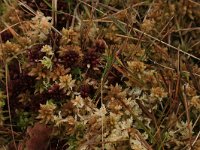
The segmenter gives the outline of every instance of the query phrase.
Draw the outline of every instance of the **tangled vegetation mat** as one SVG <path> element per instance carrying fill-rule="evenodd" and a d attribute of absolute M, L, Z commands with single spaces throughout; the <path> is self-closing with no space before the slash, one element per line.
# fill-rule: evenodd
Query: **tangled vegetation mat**
<path fill-rule="evenodd" d="M 0 0 L 0 150 L 200 150 L 200 4 L 198 0 L 51 0 Z"/>

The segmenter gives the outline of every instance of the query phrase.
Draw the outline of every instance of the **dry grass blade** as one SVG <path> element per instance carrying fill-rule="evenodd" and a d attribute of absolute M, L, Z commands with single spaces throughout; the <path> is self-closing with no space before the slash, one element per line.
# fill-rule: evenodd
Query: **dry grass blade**
<path fill-rule="evenodd" d="M 6 88 L 7 100 L 9 117 L 11 131 L 12 133 L 12 139 L 14 143 L 14 148 L 17 150 L 17 147 L 15 137 L 13 130 L 12 118 L 11 113 L 10 103 L 9 94 L 9 89 L 8 88 L 10 83 L 9 82 L 10 78 L 9 80 L 9 74 L 8 65 L 6 62 L 5 67 L 6 72 L 5 70 L 6 84 Z"/>

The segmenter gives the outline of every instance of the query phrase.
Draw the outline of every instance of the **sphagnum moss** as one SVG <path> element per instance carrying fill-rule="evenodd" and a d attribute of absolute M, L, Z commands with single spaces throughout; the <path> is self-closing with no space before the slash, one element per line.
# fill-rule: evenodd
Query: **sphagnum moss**
<path fill-rule="evenodd" d="M 0 29 L 0 127 L 4 132 L 0 132 L 1 140 L 0 147 L 8 147 L 8 149 L 38 149 L 38 143 L 45 149 L 105 149 L 109 150 L 126 149 L 140 150 L 199 149 L 199 130 L 200 90 L 199 86 L 200 80 L 198 59 L 199 55 L 198 31 L 199 23 L 199 3 L 195 1 L 163 1 L 159 0 L 151 1 L 120 1 L 116 0 L 108 1 L 104 0 L 100 2 L 92 1 L 56 1 L 32 1 L 3 1 L 4 10 L 1 16 Z M 57 7 L 57 11 L 52 9 Z"/>

